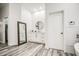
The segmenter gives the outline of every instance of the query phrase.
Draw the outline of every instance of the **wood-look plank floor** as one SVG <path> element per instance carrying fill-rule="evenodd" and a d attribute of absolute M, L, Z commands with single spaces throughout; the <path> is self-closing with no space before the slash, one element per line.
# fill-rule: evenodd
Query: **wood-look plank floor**
<path fill-rule="evenodd" d="M 0 50 L 0 56 L 74 56 L 74 54 L 66 53 L 63 52 L 63 51 L 52 49 L 46 49 L 44 44 L 40 44 L 29 42 L 28 43 L 18 46 L 9 47 L 2 50 Z"/>
<path fill-rule="evenodd" d="M 0 44 L 0 50 L 2 50 L 4 48 L 8 47 L 8 45 L 1 43 Z"/>

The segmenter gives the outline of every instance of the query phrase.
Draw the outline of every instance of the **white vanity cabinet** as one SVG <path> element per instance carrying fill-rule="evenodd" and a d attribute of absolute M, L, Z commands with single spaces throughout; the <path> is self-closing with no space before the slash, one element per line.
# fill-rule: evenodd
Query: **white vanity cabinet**
<path fill-rule="evenodd" d="M 34 42 L 40 43 L 44 43 L 45 38 L 45 34 L 40 32 L 31 32 L 29 37 L 29 41 Z"/>

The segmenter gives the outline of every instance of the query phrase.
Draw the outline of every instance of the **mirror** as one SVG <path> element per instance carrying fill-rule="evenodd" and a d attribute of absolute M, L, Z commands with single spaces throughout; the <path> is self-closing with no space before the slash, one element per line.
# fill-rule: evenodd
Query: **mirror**
<path fill-rule="evenodd" d="M 41 21 L 37 21 L 37 23 L 35 25 L 38 30 L 42 30 L 44 26 L 43 22 Z"/>
<path fill-rule="evenodd" d="M 26 32 L 26 23 L 20 22 L 17 23 L 18 27 L 18 45 L 20 45 L 27 42 L 27 38 L 26 35 L 27 37 Z"/>

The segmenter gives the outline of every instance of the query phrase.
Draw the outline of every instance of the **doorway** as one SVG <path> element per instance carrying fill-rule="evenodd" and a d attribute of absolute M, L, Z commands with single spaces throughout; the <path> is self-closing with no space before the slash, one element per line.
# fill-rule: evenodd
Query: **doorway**
<path fill-rule="evenodd" d="M 48 21 L 48 47 L 51 48 L 62 50 L 64 50 L 64 34 L 63 36 L 64 28 L 64 18 L 63 20 L 64 15 L 64 11 L 57 11 L 59 12 L 54 12 L 49 14 Z"/>
<path fill-rule="evenodd" d="M 8 44 L 8 26 L 9 25 L 5 24 L 5 44 L 9 45 Z"/>
<path fill-rule="evenodd" d="M 8 25 L 6 24 L 3 23 L 5 22 L 0 22 L 0 49 L 4 49 L 3 48 L 8 46 Z"/>

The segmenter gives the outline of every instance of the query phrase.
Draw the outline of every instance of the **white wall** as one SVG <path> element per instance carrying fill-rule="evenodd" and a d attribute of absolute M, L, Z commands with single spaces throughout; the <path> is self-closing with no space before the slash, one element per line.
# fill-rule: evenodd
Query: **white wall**
<path fill-rule="evenodd" d="M 20 4 L 15 4 L 17 3 L 13 4 L 12 3 L 10 4 L 9 5 L 9 14 L 8 27 L 8 45 L 17 45 L 18 44 L 18 40 L 17 29 L 17 21 L 20 20 L 21 12 L 21 8 Z"/>
<path fill-rule="evenodd" d="M 8 17 L 9 13 L 9 4 L 7 3 L 3 3 L 1 8 L 2 10 L 2 16 L 0 17 Z"/>
<path fill-rule="evenodd" d="M 75 53 L 74 52 L 74 44 L 76 43 L 77 37 L 76 39 L 76 34 L 79 34 L 79 4 L 65 4 L 67 3 L 63 4 L 60 4 L 56 3 L 58 4 L 54 3 L 49 3 L 51 4 L 46 4 L 46 17 L 48 17 L 45 19 L 49 20 L 47 19 L 49 16 L 49 13 L 52 12 L 60 11 L 63 10 L 64 12 L 64 46 L 65 52 Z M 72 21 L 70 20 L 75 21 L 75 25 L 69 25 L 69 22 Z M 48 44 L 50 44 L 49 42 Z M 51 39 L 51 41 L 52 41 L 52 40 Z"/>

